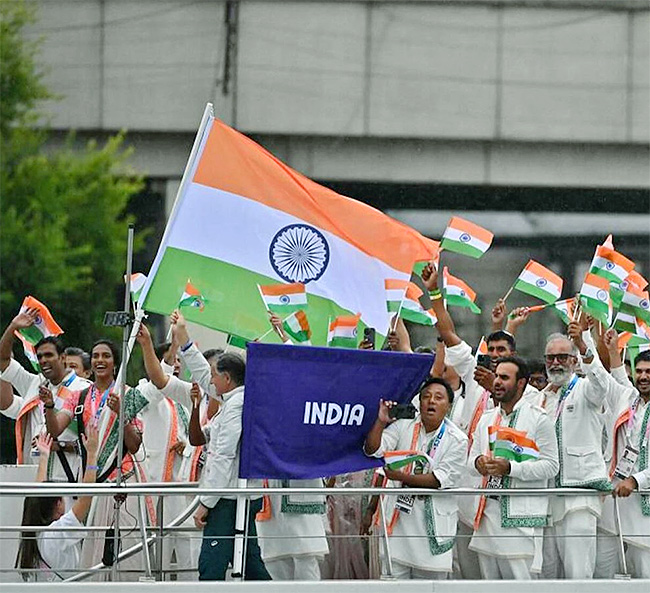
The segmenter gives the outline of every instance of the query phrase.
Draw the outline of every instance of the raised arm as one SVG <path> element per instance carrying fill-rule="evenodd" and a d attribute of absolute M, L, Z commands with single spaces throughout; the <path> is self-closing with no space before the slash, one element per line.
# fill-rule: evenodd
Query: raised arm
<path fill-rule="evenodd" d="M 373 456 L 379 451 L 382 446 L 382 438 L 385 428 L 396 420 L 390 417 L 389 411 L 397 402 L 379 400 L 379 408 L 377 418 L 366 437 L 363 448 L 366 455 Z"/>
<path fill-rule="evenodd" d="M 200 413 L 201 391 L 197 383 L 193 383 L 190 393 L 192 401 L 192 409 L 188 429 L 188 433 L 189 441 L 192 446 L 201 446 L 205 444 L 206 440 L 200 424 Z"/>
<path fill-rule="evenodd" d="M 204 392 L 209 393 L 212 377 L 212 368 L 195 344 L 191 341 L 187 328 L 185 318 L 177 309 L 171 316 L 172 332 L 176 334 L 176 338 L 180 346 L 180 355 L 191 375 L 192 381 L 196 381 Z"/>
<path fill-rule="evenodd" d="M 505 299 L 501 298 L 497 300 L 497 301 L 491 312 L 492 333 L 493 332 L 503 329 L 504 322 L 506 321 L 507 311 Z"/>
<path fill-rule="evenodd" d="M 14 398 L 12 385 L 6 381 L 0 380 L 0 410 L 4 410 L 8 408 L 12 403 Z"/>
<path fill-rule="evenodd" d="M 85 427 L 85 433 L 82 437 L 87 453 L 87 463 L 83 478 L 83 483 L 94 483 L 96 480 L 98 451 L 99 443 L 99 431 L 95 423 Z M 92 496 L 82 496 L 77 499 L 72 508 L 72 510 L 78 520 L 82 522 L 86 519 L 91 505 L 92 500 Z"/>
<path fill-rule="evenodd" d="M 53 438 L 48 434 L 40 433 L 36 442 L 36 446 L 39 452 L 39 461 L 36 479 L 37 482 L 47 482 L 47 470 L 53 442 Z"/>
<path fill-rule="evenodd" d="M 162 390 L 167 384 L 169 380 L 169 376 L 165 374 L 158 359 L 157 359 L 154 347 L 149 330 L 142 322 L 141 324 L 136 339 L 141 346 L 146 374 L 157 389 Z"/>
<path fill-rule="evenodd" d="M 444 305 L 443 298 L 438 283 L 438 272 L 431 261 L 422 271 L 422 278 L 426 288 L 432 293 L 432 307 L 438 320 L 436 326 L 438 331 L 446 346 L 451 347 L 461 344 L 461 340 L 455 332 L 454 324 L 447 310 Z"/>
<path fill-rule="evenodd" d="M 521 325 L 525 323 L 529 317 L 530 313 L 530 309 L 527 307 L 518 307 L 513 310 L 508 317 L 505 330 L 509 333 L 514 336 L 517 332 Z"/>

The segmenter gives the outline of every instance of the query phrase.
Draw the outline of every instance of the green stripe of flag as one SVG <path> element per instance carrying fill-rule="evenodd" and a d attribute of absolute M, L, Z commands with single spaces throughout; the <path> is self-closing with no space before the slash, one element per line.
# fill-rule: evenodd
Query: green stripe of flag
<path fill-rule="evenodd" d="M 184 316 L 189 320 L 226 333 L 233 333 L 251 341 L 269 330 L 268 317 L 257 286 L 277 283 L 276 279 L 224 262 L 168 246 L 143 307 L 146 311 L 168 315 L 175 309 L 178 303 L 178 296 L 182 293 L 188 278 L 192 278 L 192 282 L 201 287 L 201 292 L 205 299 L 205 307 L 203 313 L 194 307 L 184 308 Z M 309 319 L 312 331 L 312 344 L 326 346 L 328 320 L 343 315 L 354 314 L 330 300 L 310 293 L 309 298 Z M 275 332 L 271 332 L 264 341 L 279 343 L 280 339 Z M 212 278 L 219 278 L 218 287 L 208 281 Z M 360 332 L 366 327 L 360 322 Z"/>
<path fill-rule="evenodd" d="M 440 245 L 441 249 L 458 253 L 467 256 L 475 258 L 481 258 L 484 252 L 466 243 L 465 243 L 447 238 L 443 238 Z"/>
<path fill-rule="evenodd" d="M 538 298 L 548 303 L 552 303 L 557 299 L 547 291 L 543 290 L 536 286 L 527 282 L 518 279 L 515 283 L 514 288 L 517 290 Z"/>
<path fill-rule="evenodd" d="M 400 317 L 414 323 L 422 325 L 433 326 L 433 321 L 431 317 L 427 315 L 423 312 L 419 312 L 408 309 L 403 307 L 400 313 Z"/>
<path fill-rule="evenodd" d="M 481 309 L 474 303 L 470 300 L 464 297 L 457 295 L 452 295 L 446 294 L 445 296 L 448 305 L 469 308 L 473 313 L 477 314 L 481 314 Z"/>

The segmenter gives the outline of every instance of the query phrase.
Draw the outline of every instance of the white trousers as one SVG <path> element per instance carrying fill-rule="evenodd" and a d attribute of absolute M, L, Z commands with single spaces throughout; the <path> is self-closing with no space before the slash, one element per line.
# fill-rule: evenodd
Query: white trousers
<path fill-rule="evenodd" d="M 473 528 L 466 525 L 460 520 L 457 527 L 457 535 L 454 548 L 454 569 L 453 573 L 454 579 L 475 580 L 480 580 L 482 577 L 479 562 L 478 554 L 469 548 L 469 544 L 473 535 Z"/>
<path fill-rule="evenodd" d="M 488 580 L 532 580 L 530 569 L 532 561 L 532 559 L 499 557 L 478 553 L 480 569 L 483 579 Z"/>
<path fill-rule="evenodd" d="M 264 561 L 267 570 L 273 580 L 292 581 L 319 581 L 321 577 L 319 562 L 320 556 L 308 555 L 301 556 L 287 557 Z"/>
<path fill-rule="evenodd" d="M 543 565 L 542 574 L 544 579 L 593 579 L 596 559 L 596 533 L 597 517 L 586 509 L 579 509 L 567 513 L 563 519 L 544 531 L 543 558 Z"/>
<path fill-rule="evenodd" d="M 599 530 L 598 535 L 597 557 L 596 568 L 594 574 L 594 578 L 607 579 L 613 579 L 616 573 L 622 572 L 620 557 L 620 546 L 618 536 Z M 650 579 L 650 549 L 625 544 L 626 551 L 625 553 L 628 571 L 630 575 L 636 578 Z"/>
<path fill-rule="evenodd" d="M 402 564 L 394 560 L 392 562 L 393 578 L 397 580 L 410 580 L 414 579 L 421 580 L 445 580 L 449 578 L 449 572 L 431 571 L 423 570 Z"/>

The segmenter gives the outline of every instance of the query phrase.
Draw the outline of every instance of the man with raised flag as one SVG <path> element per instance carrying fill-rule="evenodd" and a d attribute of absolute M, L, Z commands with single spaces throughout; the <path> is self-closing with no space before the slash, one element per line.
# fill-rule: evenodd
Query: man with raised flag
<path fill-rule="evenodd" d="M 549 383 L 536 402 L 554 419 L 560 464 L 554 485 L 558 487 L 572 487 L 591 488 L 609 492 L 611 488 L 602 451 L 602 439 L 604 424 L 603 410 L 610 385 L 610 378 L 596 353 L 586 326 L 572 320 L 568 327 L 568 336 L 557 333 L 548 336 L 545 352 L 545 360 Z M 596 528 L 603 504 L 598 496 L 572 496 L 568 497 L 553 497 L 551 501 L 550 526 L 545 532 L 543 578 L 589 579 L 593 577 L 596 555 Z M 581 378 L 575 372 L 580 360 L 585 377 Z"/>
<path fill-rule="evenodd" d="M 65 401 L 72 393 L 87 388 L 91 383 L 65 368 L 64 348 L 59 338 L 52 336 L 43 337 L 35 346 L 36 355 L 41 369 L 41 374 L 33 374 L 24 369 L 12 356 L 12 348 L 15 332 L 32 332 L 39 316 L 39 308 L 27 308 L 16 316 L 8 326 L 0 339 L 0 368 L 2 380 L 12 384 L 19 395 L 3 390 L 0 402 L 0 413 L 8 417 L 16 420 L 16 444 L 18 464 L 38 465 L 38 451 L 35 444 L 38 437 L 45 429 L 44 407 L 40 398 L 40 393 L 49 392 L 53 395 L 51 406 L 57 410 L 62 409 Z M 48 469 L 47 480 L 76 482 L 81 476 L 81 460 L 77 444 L 78 436 L 73 430 L 66 429 L 51 449 L 56 452 Z"/>
<path fill-rule="evenodd" d="M 392 504 L 386 505 L 390 518 L 387 528 L 391 536 L 390 543 L 393 577 L 397 579 L 446 579 L 451 572 L 457 521 L 457 504 L 454 496 L 413 496 L 408 494 L 408 487 L 441 489 L 457 487 L 464 470 L 466 455 L 467 439 L 460 429 L 446 418 L 454 398 L 452 388 L 443 379 L 428 377 L 419 391 L 420 412 L 415 418 L 395 420 L 390 411 L 396 402 L 380 400 L 377 419 L 366 437 L 364 448 L 366 454 L 389 461 L 389 452 L 407 452 L 410 456 L 401 457 L 404 464 L 400 469 L 391 469 L 391 462 L 384 466 L 383 471 L 392 484 L 401 489 L 401 494 L 390 497 Z M 395 466 L 403 465 L 396 460 Z"/>
<path fill-rule="evenodd" d="M 490 395 L 494 379 L 492 370 L 477 364 L 477 356 L 472 355 L 472 348 L 456 334 L 452 319 L 444 305 L 441 292 L 438 285 L 438 273 L 434 265 L 430 264 L 422 270 L 422 277 L 426 287 L 430 291 L 434 312 L 438 320 L 437 327 L 438 332 L 445 345 L 445 362 L 454 368 L 465 385 L 465 401 L 458 425 L 467 435 L 471 445 L 474 431 L 483 413 L 494 406 Z M 478 502 L 475 497 L 461 496 L 458 501 L 459 513 L 458 538 L 456 547 L 459 575 L 465 579 L 480 579 L 481 575 L 478 569 L 478 557 L 468 547 L 473 531 L 473 524 Z M 486 349 L 492 365 L 500 357 L 514 355 L 516 343 L 512 335 L 502 330 L 498 330 L 487 336 Z M 463 487 L 478 487 L 481 481 L 465 473 Z M 526 385 L 527 392 L 537 392 L 534 388 Z"/>
<path fill-rule="evenodd" d="M 544 496 L 515 496 L 499 495 L 499 488 L 545 488 L 547 480 L 555 476 L 558 470 L 558 451 L 552 423 L 544 410 L 531 404 L 523 397 L 528 378 L 528 367 L 522 359 L 513 356 L 498 359 L 496 367 L 493 394 L 497 407 L 484 413 L 477 426 L 467 463 L 468 470 L 476 476 L 482 476 L 482 488 L 494 489 L 494 494 L 481 497 L 474 521 L 474 535 L 469 548 L 477 552 L 483 578 L 489 580 L 504 579 L 527 580 L 542 569 L 542 528 L 547 522 L 548 498 Z"/>

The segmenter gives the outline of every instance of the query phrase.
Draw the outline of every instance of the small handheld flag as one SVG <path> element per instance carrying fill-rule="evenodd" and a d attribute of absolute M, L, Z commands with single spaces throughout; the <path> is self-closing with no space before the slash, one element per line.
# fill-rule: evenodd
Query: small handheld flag
<path fill-rule="evenodd" d="M 28 341 L 20 332 L 16 331 L 14 335 L 21 341 L 23 347 L 24 353 L 26 357 L 32 365 L 32 366 L 38 373 L 41 370 L 38 361 L 34 344 Z"/>
<path fill-rule="evenodd" d="M 134 306 L 138 304 L 141 293 L 144 286 L 147 280 L 147 276 L 142 273 L 138 272 L 131 275 L 130 284 L 130 289 L 132 302 Z M 125 277 L 125 283 L 126 281 L 126 275 Z"/>
<path fill-rule="evenodd" d="M 357 348 L 357 327 L 361 314 L 347 316 L 339 316 L 329 323 L 327 345 L 331 347 L 336 347 Z"/>
<path fill-rule="evenodd" d="M 301 310 L 295 312 L 283 321 L 283 327 L 285 331 L 294 341 L 307 345 L 311 345 L 310 341 L 312 333 L 308 322 L 306 313 Z"/>
<path fill-rule="evenodd" d="M 590 273 L 600 276 L 606 279 L 610 282 L 619 283 L 623 282 L 629 275 L 635 266 L 634 262 L 612 249 L 601 245 L 597 247 L 590 268 Z"/>
<path fill-rule="evenodd" d="M 304 283 L 292 283 L 290 284 L 258 285 L 259 291 L 267 309 L 273 313 L 284 314 L 292 313 L 298 310 L 304 310 L 307 306 L 307 297 Z"/>
<path fill-rule="evenodd" d="M 433 458 L 426 454 L 426 453 L 414 450 L 402 450 L 400 451 L 391 451 L 384 454 L 385 467 L 392 470 L 399 470 L 411 464 L 416 463 L 433 468 Z"/>
<path fill-rule="evenodd" d="M 400 317 L 409 321 L 423 325 L 433 326 L 438 321 L 432 311 L 428 311 L 423 308 L 419 300 L 423 294 L 421 289 L 411 282 L 397 279 L 385 279 L 385 284 L 387 304 L 387 311 L 397 313 Z"/>
<path fill-rule="evenodd" d="M 476 294 L 474 290 L 462 280 L 450 274 L 446 265 L 443 269 L 443 295 L 448 305 L 469 308 L 474 314 L 481 314 L 481 309 L 475 304 Z"/>
<path fill-rule="evenodd" d="M 18 331 L 26 341 L 34 345 L 38 343 L 43 338 L 51 336 L 57 336 L 64 333 L 62 328 L 57 324 L 47 307 L 35 298 L 31 296 L 26 296 L 20 308 L 20 313 L 24 313 L 28 309 L 37 309 L 37 315 L 34 324 L 26 328 L 20 329 Z"/>
<path fill-rule="evenodd" d="M 508 427 L 490 425 L 488 428 L 489 438 L 489 447 L 494 456 L 518 462 L 537 459 L 540 454 L 539 449 L 535 441 L 527 437 L 525 432 L 516 430 Z"/>
<path fill-rule="evenodd" d="M 452 217 L 445 230 L 440 245 L 441 250 L 445 250 L 454 252 L 474 258 L 479 258 L 487 251 L 491 244 L 493 239 L 493 233 L 471 222 L 465 220 L 459 217 Z"/>
<path fill-rule="evenodd" d="M 204 309 L 206 299 L 195 286 L 191 282 L 188 278 L 185 289 L 179 300 L 178 306 L 179 308 L 187 306 L 192 307 L 197 307 L 201 313 Z"/>
<path fill-rule="evenodd" d="M 612 316 L 612 301 L 609 292 L 609 282 L 605 278 L 591 273 L 587 273 L 580 291 L 580 299 L 584 312 L 590 315 L 608 327 Z"/>
<path fill-rule="evenodd" d="M 551 303 L 557 300 L 561 295 L 563 283 L 562 278 L 542 265 L 531 259 L 527 264 L 515 282 L 513 288 L 519 291 L 541 299 L 547 303 Z"/>

